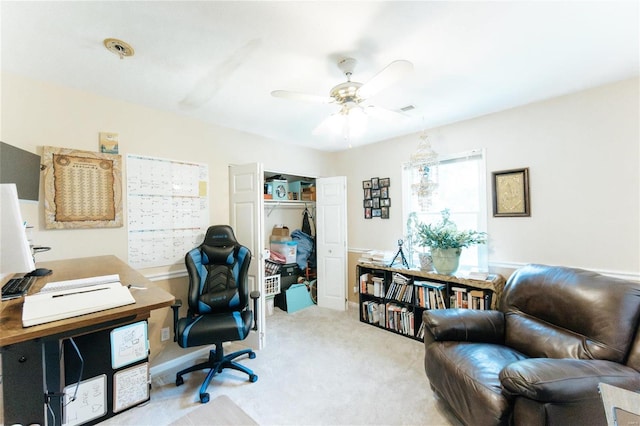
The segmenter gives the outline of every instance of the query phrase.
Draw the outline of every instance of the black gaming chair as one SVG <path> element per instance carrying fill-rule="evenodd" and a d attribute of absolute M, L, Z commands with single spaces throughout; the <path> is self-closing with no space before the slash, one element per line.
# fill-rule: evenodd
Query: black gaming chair
<path fill-rule="evenodd" d="M 215 348 L 210 350 L 209 360 L 176 373 L 176 386 L 184 384 L 183 375 L 200 369 L 211 368 L 200 389 L 199 395 L 201 403 L 209 402 L 209 395 L 206 391 L 212 378 L 226 367 L 248 373 L 250 382 L 256 382 L 258 378 L 251 370 L 233 360 L 247 353 L 249 358 L 255 358 L 255 354 L 250 348 L 224 356 L 223 342 L 244 340 L 248 335 L 253 324 L 253 330 L 257 330 L 257 317 L 249 307 L 249 296 L 253 300 L 254 310 L 257 314 L 257 300 L 261 294 L 257 291 L 249 293 L 247 274 L 251 258 L 250 250 L 238 243 L 231 227 L 226 225 L 216 225 L 208 228 L 203 243 L 186 254 L 185 260 L 189 278 L 188 301 L 188 312 L 186 317 L 178 319 L 178 310 L 182 303 L 180 299 L 173 305 L 174 327 L 174 340 L 183 348 L 214 344 Z"/>

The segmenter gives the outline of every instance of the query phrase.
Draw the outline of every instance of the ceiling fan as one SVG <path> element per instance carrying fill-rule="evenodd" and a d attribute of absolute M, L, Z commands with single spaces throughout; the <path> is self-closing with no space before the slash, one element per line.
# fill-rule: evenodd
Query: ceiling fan
<path fill-rule="evenodd" d="M 340 108 L 338 112 L 333 114 L 313 130 L 316 134 L 329 127 L 338 127 L 334 124 L 341 118 L 345 118 L 342 122 L 343 132 L 345 128 L 353 134 L 354 117 L 361 115 L 369 115 L 379 119 L 388 120 L 405 116 L 400 113 L 370 104 L 366 101 L 376 94 L 399 81 L 413 70 L 413 64 L 406 60 L 397 60 L 392 62 L 379 72 L 366 83 L 362 83 L 350 80 L 358 61 L 352 58 L 342 58 L 337 65 L 348 80 L 339 84 L 330 89 L 329 96 L 323 96 L 283 90 L 275 90 L 271 92 L 272 96 L 292 100 L 309 102 L 337 104 Z M 347 118 L 351 118 L 351 124 Z"/>

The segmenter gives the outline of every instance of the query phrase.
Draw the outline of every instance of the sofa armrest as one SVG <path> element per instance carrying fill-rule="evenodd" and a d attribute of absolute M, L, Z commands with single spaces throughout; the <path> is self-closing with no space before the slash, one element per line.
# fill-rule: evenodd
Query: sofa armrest
<path fill-rule="evenodd" d="M 504 316 L 502 312 L 489 310 L 459 309 L 439 309 L 435 310 L 426 310 L 423 314 L 423 322 L 425 325 L 425 343 L 432 341 L 463 341 L 472 342 L 495 343 L 499 344 L 504 342 Z"/>
<path fill-rule="evenodd" d="M 567 402 L 583 400 L 587 398 L 599 398 L 598 383 L 605 383 L 631 390 L 640 389 L 640 373 L 629 367 L 615 362 L 602 360 L 558 359 L 542 358 L 533 358 L 512 363 L 504 368 L 500 374 L 500 380 L 504 391 L 510 396 L 520 396 L 540 402 Z"/>

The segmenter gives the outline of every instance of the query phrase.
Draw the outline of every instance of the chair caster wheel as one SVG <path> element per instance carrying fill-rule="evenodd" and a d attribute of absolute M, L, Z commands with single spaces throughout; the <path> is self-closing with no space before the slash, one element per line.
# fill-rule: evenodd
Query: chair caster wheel
<path fill-rule="evenodd" d="M 250 374 L 249 380 L 250 378 L 250 382 L 256 382 L 258 380 L 258 376 L 256 374 L 252 374 L 251 376 Z"/>
<path fill-rule="evenodd" d="M 253 359 L 257 357 L 256 356 L 255 352 L 250 352 L 249 355 L 249 359 Z"/>
<path fill-rule="evenodd" d="M 210 398 L 210 397 L 209 393 L 203 393 L 201 394 L 200 395 L 200 402 L 204 404 L 205 403 L 209 402 Z"/>
<path fill-rule="evenodd" d="M 184 380 L 181 376 L 177 376 L 179 377 L 176 377 L 176 386 L 180 386 L 180 385 L 184 384 Z"/>

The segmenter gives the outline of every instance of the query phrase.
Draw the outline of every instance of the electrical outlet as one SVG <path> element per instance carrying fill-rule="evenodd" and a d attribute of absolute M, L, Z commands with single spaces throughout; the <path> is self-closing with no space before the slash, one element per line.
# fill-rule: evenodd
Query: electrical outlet
<path fill-rule="evenodd" d="M 354 285 L 353 288 L 353 293 L 356 294 L 357 292 L 357 286 Z"/>
<path fill-rule="evenodd" d="M 166 327 L 161 329 L 161 341 L 166 341 L 170 339 L 170 331 L 169 327 Z"/>

